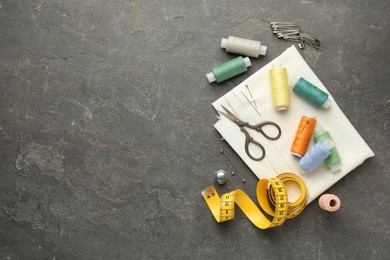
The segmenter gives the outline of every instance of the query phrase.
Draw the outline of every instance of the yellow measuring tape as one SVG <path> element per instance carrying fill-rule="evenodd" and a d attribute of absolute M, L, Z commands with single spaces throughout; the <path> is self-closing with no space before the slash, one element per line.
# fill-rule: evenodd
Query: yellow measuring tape
<path fill-rule="evenodd" d="M 202 194 L 213 215 L 218 223 L 234 219 L 235 205 L 236 203 L 244 213 L 255 226 L 261 229 L 265 229 L 282 225 L 286 219 L 292 218 L 300 214 L 307 204 L 307 189 L 305 183 L 298 175 L 291 173 L 283 173 L 274 178 L 262 179 L 258 182 L 256 190 L 257 198 L 261 208 L 268 214 L 273 217 L 270 221 L 260 210 L 245 192 L 239 189 L 219 196 L 214 186 L 210 186 L 202 191 Z M 295 202 L 289 202 L 285 183 L 292 182 L 298 184 L 301 190 L 301 195 Z"/>

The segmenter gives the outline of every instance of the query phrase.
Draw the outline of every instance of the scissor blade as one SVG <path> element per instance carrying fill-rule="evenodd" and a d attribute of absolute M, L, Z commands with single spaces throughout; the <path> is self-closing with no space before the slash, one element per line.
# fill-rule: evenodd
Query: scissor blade
<path fill-rule="evenodd" d="M 222 111 L 218 110 L 219 113 L 223 115 L 230 120 L 236 123 L 236 120 L 238 120 L 234 117 Z"/>
<path fill-rule="evenodd" d="M 226 112 L 228 114 L 233 118 L 236 120 L 240 120 L 239 119 L 235 114 L 225 107 L 226 106 L 221 105 L 222 107 Z"/>

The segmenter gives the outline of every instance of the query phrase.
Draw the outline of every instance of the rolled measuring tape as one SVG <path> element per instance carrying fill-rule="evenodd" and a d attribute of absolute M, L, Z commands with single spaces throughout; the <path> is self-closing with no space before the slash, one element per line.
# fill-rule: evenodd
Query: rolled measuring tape
<path fill-rule="evenodd" d="M 245 192 L 239 189 L 219 196 L 213 185 L 203 190 L 201 193 L 214 217 L 218 223 L 224 222 L 234 219 L 235 213 L 235 204 L 237 204 L 243 212 L 255 226 L 261 229 L 266 229 L 282 225 L 286 219 L 292 218 L 298 216 L 303 210 L 307 203 L 307 189 L 305 183 L 298 175 L 286 172 L 281 174 L 274 178 L 262 179 L 258 182 L 256 190 L 258 202 L 261 208 L 273 218 L 270 220 L 265 216 Z M 300 198 L 293 202 L 289 202 L 288 197 L 287 190 L 285 186 L 286 182 L 293 182 L 299 185 L 301 192 Z"/>
<path fill-rule="evenodd" d="M 293 218 L 297 216 L 303 211 L 307 204 L 307 199 L 308 195 L 306 186 L 304 182 L 298 175 L 291 173 L 286 172 L 288 173 L 283 173 L 277 176 L 285 185 L 285 187 L 288 182 L 292 182 L 298 185 L 301 191 L 300 197 L 297 200 L 293 202 L 288 202 L 288 212 L 287 217 L 288 219 Z M 276 201 L 275 194 L 272 189 L 268 189 L 268 197 L 273 205 L 275 205 Z M 269 212 L 265 211 L 272 216 L 273 216 L 271 211 Z"/>

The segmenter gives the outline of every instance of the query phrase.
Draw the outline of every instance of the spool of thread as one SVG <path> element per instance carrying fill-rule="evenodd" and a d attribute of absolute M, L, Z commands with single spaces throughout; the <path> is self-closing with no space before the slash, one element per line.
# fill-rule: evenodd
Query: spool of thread
<path fill-rule="evenodd" d="M 331 153 L 332 148 L 334 147 L 334 143 L 329 139 L 327 139 L 323 141 L 319 141 L 310 151 L 305 154 L 299 162 L 300 167 L 302 168 L 305 173 L 310 173 L 322 163 Z"/>
<path fill-rule="evenodd" d="M 265 55 L 268 48 L 260 43 L 262 42 L 231 36 L 229 36 L 228 39 L 224 38 L 222 38 L 221 43 L 221 48 L 225 48 L 226 52 L 238 54 L 253 57 L 257 57 L 260 55 Z"/>
<path fill-rule="evenodd" d="M 297 78 L 293 76 L 290 79 L 290 83 L 293 87 L 293 91 L 307 100 L 313 104 L 318 107 L 322 107 L 326 109 L 328 109 L 332 103 L 332 102 L 329 98 L 328 99 L 329 95 L 302 77 L 298 78 Z"/>
<path fill-rule="evenodd" d="M 209 83 L 216 81 L 219 83 L 223 81 L 231 78 L 242 73 L 247 71 L 247 67 L 251 66 L 251 63 L 249 58 L 248 57 L 242 58 L 243 57 L 238 57 L 212 68 L 212 72 L 206 74 L 207 80 L 208 78 Z"/>
<path fill-rule="evenodd" d="M 316 124 L 316 119 L 314 116 L 308 115 L 303 115 L 301 118 L 298 128 L 296 132 L 294 140 L 290 150 L 292 154 L 296 156 L 301 157 L 305 154 Z"/>
<path fill-rule="evenodd" d="M 341 205 L 341 201 L 340 200 L 336 195 L 330 194 L 323 194 L 319 199 L 319 205 L 322 209 L 330 212 L 334 212 L 338 210 L 339 209 Z"/>
<path fill-rule="evenodd" d="M 288 86 L 287 69 L 282 67 L 282 65 L 273 65 L 273 67 L 269 72 L 270 80 L 272 91 L 273 106 L 275 107 L 277 111 L 283 111 L 288 109 L 290 105 L 290 95 Z"/>
<path fill-rule="evenodd" d="M 227 173 L 223 170 L 217 170 L 215 173 L 215 179 L 217 183 L 221 185 L 222 184 L 226 183 L 228 179 L 228 177 Z"/>
<path fill-rule="evenodd" d="M 336 147 L 333 147 L 330 155 L 326 158 L 324 162 L 327 167 L 331 169 L 332 172 L 335 172 L 341 169 L 341 159 Z M 316 143 L 317 143 L 324 140 L 329 139 L 333 141 L 329 132 L 324 130 L 323 127 L 317 125 L 314 132 L 314 139 Z"/>

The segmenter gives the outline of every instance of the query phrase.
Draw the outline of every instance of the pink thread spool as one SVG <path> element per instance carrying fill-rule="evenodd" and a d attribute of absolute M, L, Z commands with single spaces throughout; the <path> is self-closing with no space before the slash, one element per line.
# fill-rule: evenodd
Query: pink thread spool
<path fill-rule="evenodd" d="M 340 200 L 336 195 L 330 194 L 323 194 L 319 199 L 319 205 L 322 209 L 330 212 L 334 212 L 338 210 L 339 209 L 341 205 L 341 201 Z"/>

